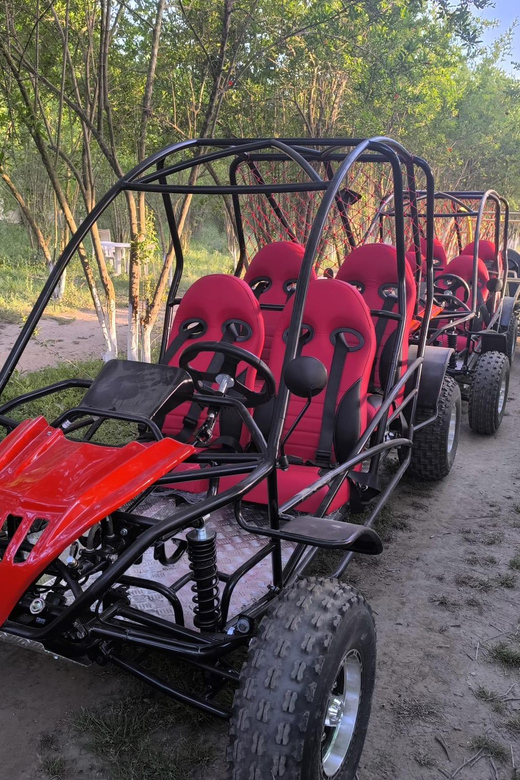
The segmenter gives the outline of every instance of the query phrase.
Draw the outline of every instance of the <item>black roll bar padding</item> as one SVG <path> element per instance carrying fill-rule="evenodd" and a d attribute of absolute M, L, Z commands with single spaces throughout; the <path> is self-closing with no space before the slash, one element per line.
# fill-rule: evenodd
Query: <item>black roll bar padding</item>
<path fill-rule="evenodd" d="M 61 380 L 48 386 L 20 395 L 0 406 L 0 415 L 19 406 L 64 390 L 74 388 L 83 388 L 88 389 L 92 384 L 94 380 L 80 379 L 70 379 L 66 380 Z"/>
<path fill-rule="evenodd" d="M 502 307 L 500 314 L 500 318 L 499 327 L 503 328 L 507 328 L 509 325 L 511 317 L 514 316 L 514 310 L 516 301 L 514 297 L 510 296 L 506 296 L 503 300 Z"/>

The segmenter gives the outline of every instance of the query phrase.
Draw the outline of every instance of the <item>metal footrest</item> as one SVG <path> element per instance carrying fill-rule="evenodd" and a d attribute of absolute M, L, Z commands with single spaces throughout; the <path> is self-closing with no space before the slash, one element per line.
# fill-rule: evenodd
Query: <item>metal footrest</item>
<path fill-rule="evenodd" d="M 281 520 L 283 524 L 280 529 L 274 529 L 267 526 L 255 526 L 245 523 L 242 517 L 238 520 L 242 527 L 252 533 L 273 538 L 278 538 L 294 542 L 306 544 L 322 548 L 330 548 L 343 549 L 371 555 L 381 554 L 383 548 L 382 543 L 377 533 L 371 528 L 361 525 L 343 522 L 326 518 L 307 515 L 292 518 L 281 516 Z"/>

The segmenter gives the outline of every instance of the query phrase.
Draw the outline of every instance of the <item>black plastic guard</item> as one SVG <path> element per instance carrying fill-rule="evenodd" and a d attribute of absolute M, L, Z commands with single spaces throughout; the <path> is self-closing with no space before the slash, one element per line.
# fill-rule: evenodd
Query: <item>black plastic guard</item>
<path fill-rule="evenodd" d="M 436 409 L 442 385 L 453 350 L 448 347 L 430 346 L 425 346 L 425 350 L 418 396 L 417 404 L 419 408 Z M 417 351 L 417 345 L 411 345 L 409 348 L 409 361 L 410 365 L 416 359 Z"/>

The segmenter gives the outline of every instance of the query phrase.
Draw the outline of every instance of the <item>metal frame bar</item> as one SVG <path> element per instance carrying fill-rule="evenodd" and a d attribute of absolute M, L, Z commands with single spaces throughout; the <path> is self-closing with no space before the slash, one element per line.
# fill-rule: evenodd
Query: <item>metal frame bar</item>
<path fill-rule="evenodd" d="M 277 482 L 277 456 L 290 393 L 282 379 L 275 402 L 269 440 L 266 444 L 253 419 L 244 408 L 242 417 L 260 446 L 260 454 L 247 462 L 223 456 L 222 461 L 196 474 L 213 480 L 224 474 L 240 473 L 243 477 L 236 485 L 219 494 L 211 490 L 199 504 L 178 507 L 166 518 L 159 521 L 133 513 L 113 512 L 114 521 L 130 522 L 141 531 L 123 552 L 48 625 L 36 628 L 8 620 L 1 629 L 12 634 L 48 643 L 95 604 L 115 584 L 129 582 L 127 571 L 150 546 L 173 537 L 179 531 L 199 525 L 201 517 L 230 504 L 238 505 L 256 485 L 267 478 L 269 529 L 280 534 L 280 518 L 323 486 L 330 489 L 319 510 L 324 513 L 349 471 L 364 459 L 378 463 L 381 454 L 398 446 L 408 450 L 408 455 L 380 495 L 365 525 L 370 525 L 408 466 L 413 438 L 413 411 L 407 437 L 384 441 L 389 424 L 397 416 L 389 408 L 408 382 L 412 382 L 400 408 L 415 408 L 429 316 L 433 299 L 433 223 L 428 234 L 428 271 L 427 308 L 418 345 L 417 358 L 401 377 L 398 363 L 405 332 L 406 305 L 403 176 L 404 165 L 409 189 L 415 198 L 415 164 L 422 168 L 427 177 L 427 212 L 433 215 L 433 178 L 427 163 L 411 156 L 401 144 L 382 136 L 369 139 L 308 139 L 224 140 L 198 139 L 174 144 L 142 162 L 116 183 L 83 222 L 55 265 L 0 374 L 0 394 L 5 388 L 65 268 L 90 229 L 116 196 L 125 191 L 162 193 L 176 259 L 174 278 L 169 292 L 162 344 L 164 352 L 184 263 L 170 194 L 175 193 L 231 194 L 240 231 L 239 194 L 254 192 L 271 196 L 276 192 L 320 191 L 324 192 L 307 242 L 295 295 L 283 367 L 296 356 L 306 297 L 316 253 L 330 209 L 336 204 L 342 183 L 354 163 L 372 161 L 390 163 L 394 185 L 399 315 L 390 371 L 381 406 L 349 458 L 279 508 Z M 88 627 L 89 635 L 155 647 L 198 662 L 202 667 L 204 657 L 215 659 L 247 641 L 248 636 L 205 635 L 119 605 L 113 605 Z M 230 186 L 172 185 L 166 181 L 169 175 L 227 157 L 242 161 L 260 154 L 262 149 L 275 149 L 274 155 L 298 163 L 309 176 L 309 183 L 242 186 L 233 182 L 233 164 L 230 171 Z M 282 569 L 281 538 L 273 540 L 225 580 L 226 613 L 233 589 L 242 576 L 266 556 L 271 554 L 274 587 L 245 612 L 253 618 L 262 614 L 278 590 L 294 579 L 317 550 L 299 544 L 288 564 Z M 340 162 L 337 170 L 328 181 L 323 181 L 306 158 Z M 165 691 L 165 684 L 114 656 L 113 661 Z M 168 157 L 190 149 L 195 151 L 194 159 L 165 167 Z M 165 475 L 156 485 L 191 479 L 188 471 L 180 475 Z M 214 706 L 188 695 L 187 700 L 224 717 Z M 241 264 L 245 256 L 243 231 L 241 241 Z M 118 612 L 124 622 L 108 622 Z M 179 698 L 183 693 L 170 688 L 166 691 Z M 341 565 L 343 571 L 351 556 L 347 553 Z M 220 399 L 207 396 L 214 406 Z M 218 150 L 199 154 L 202 148 Z M 234 399 L 227 399 L 220 405 L 229 405 Z M 27 400 L 14 399 L 14 406 Z M 347 149 L 347 154 L 340 154 L 337 149 Z M 155 166 L 154 174 L 145 173 Z"/>

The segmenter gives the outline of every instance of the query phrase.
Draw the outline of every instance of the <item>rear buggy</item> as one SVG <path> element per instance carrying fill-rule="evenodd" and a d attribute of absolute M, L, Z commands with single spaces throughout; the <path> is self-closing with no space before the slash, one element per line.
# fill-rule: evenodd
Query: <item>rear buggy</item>
<path fill-rule="evenodd" d="M 115 198 L 126 191 L 160 194 L 177 258 L 168 298 L 159 364 L 114 360 L 107 363 L 94 381 L 69 379 L 7 401 L 0 407 L 0 424 L 8 433 L 0 445 L 0 625 L 5 635 L 39 643 L 48 651 L 82 662 L 114 663 L 163 692 L 230 721 L 229 778 L 354 778 L 364 743 L 374 683 L 376 653 L 373 617 L 362 595 L 338 580 L 355 553 L 378 554 L 383 548 L 372 524 L 408 466 L 415 434 L 434 426 L 450 350 L 425 351 L 433 293 L 431 262 L 423 316 L 412 351 L 407 348 L 415 304 L 415 288 L 405 256 L 409 222 L 403 206 L 403 177 L 414 205 L 415 176 L 421 173 L 433 206 L 433 182 L 428 166 L 389 138 L 362 140 L 199 140 L 176 144 L 153 156 L 121 179 L 86 219 L 58 261 L 0 374 L 2 394 L 61 275 L 91 227 Z M 179 298 L 184 259 L 171 197 L 184 194 L 231 198 L 241 254 L 235 275 L 213 274 L 200 278 Z M 379 171 L 377 182 L 395 194 L 394 246 L 356 246 L 373 214 L 368 171 Z M 181 688 L 150 669 L 145 652 L 153 649 L 200 671 L 202 686 Z M 85 394 L 54 421 L 21 415 L 21 408 L 72 387 Z M 444 451 L 431 453 L 441 477 L 452 467 L 458 429 L 444 429 Z M 329 558 L 330 578 L 305 576 L 320 549 L 341 552 Z M 215 184 L 206 174 L 210 164 L 228 172 L 229 184 Z M 315 279 L 330 260 L 342 264 L 336 278 Z M 219 693 L 228 684 L 236 689 L 231 710 Z M 401 459 L 393 473 L 383 465 L 391 450 Z M 114 443 L 112 423 L 124 426 L 126 441 Z M 351 523 L 353 511 L 365 510 L 365 524 Z M 241 672 L 237 668 L 241 648 L 248 651 Z M 428 257 L 432 257 L 433 235 L 430 229 Z"/>
<path fill-rule="evenodd" d="M 519 288 L 516 284 L 513 265 L 507 258 L 509 207 L 507 201 L 495 192 L 491 190 L 484 192 L 439 192 L 435 193 L 434 232 L 434 284 L 435 298 L 428 338 L 428 345 L 448 347 L 453 350 L 447 372 L 459 383 L 464 398 L 468 400 L 468 414 L 470 427 L 480 434 L 495 434 L 502 422 L 507 402 L 510 368 L 515 356 L 518 325 L 517 317 Z M 426 240 L 422 239 L 422 252 L 410 247 L 407 257 L 414 268 L 420 291 L 426 267 L 424 255 Z M 420 193 L 418 221 L 421 229 L 425 229 L 428 217 L 421 204 L 424 194 Z M 388 210 L 383 205 L 381 215 L 387 214 Z"/>

